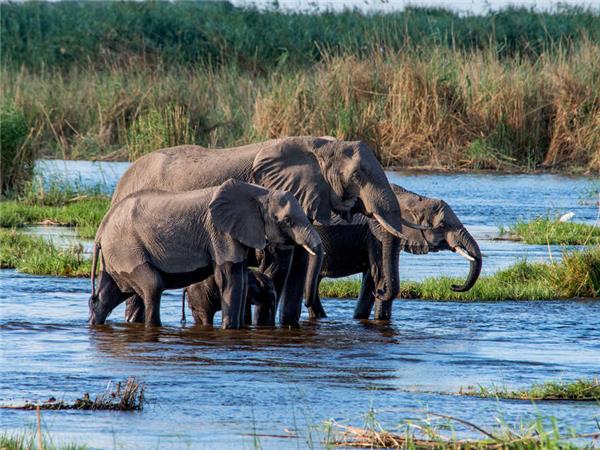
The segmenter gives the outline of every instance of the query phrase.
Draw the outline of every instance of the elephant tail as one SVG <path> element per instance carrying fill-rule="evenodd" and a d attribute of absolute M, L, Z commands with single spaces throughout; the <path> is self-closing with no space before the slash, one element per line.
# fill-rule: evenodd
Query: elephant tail
<path fill-rule="evenodd" d="M 187 288 L 184 288 L 182 292 L 182 296 L 181 315 L 181 323 L 184 324 L 186 323 L 185 304 L 185 300 Z"/>
<path fill-rule="evenodd" d="M 99 253 L 101 248 L 99 243 L 95 241 L 92 257 L 91 276 L 92 294 L 92 298 L 96 298 L 96 273 Z"/>

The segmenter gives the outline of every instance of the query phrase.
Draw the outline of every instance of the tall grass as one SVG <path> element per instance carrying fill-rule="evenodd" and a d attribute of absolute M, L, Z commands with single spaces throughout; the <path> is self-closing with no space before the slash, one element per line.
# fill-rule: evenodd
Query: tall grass
<path fill-rule="evenodd" d="M 593 173 L 600 173 L 600 45 L 585 39 L 576 48 L 566 45 L 533 59 L 517 55 L 502 57 L 493 49 L 470 52 L 433 46 L 429 52 L 388 52 L 363 59 L 356 56 L 331 56 L 307 69 L 275 68 L 268 76 L 256 75 L 235 65 L 212 67 L 125 68 L 114 66 L 98 72 L 91 67 L 73 69 L 66 72 L 3 69 L 0 103 L 14 103 L 35 128 L 37 138 L 29 144 L 42 156 L 73 158 L 107 157 L 132 160 L 149 151 L 165 146 L 190 143 L 212 146 L 229 146 L 289 135 L 331 135 L 345 139 L 362 139 L 372 144 L 384 166 L 409 166 L 453 170 L 468 169 L 527 170 L 546 168 Z"/>

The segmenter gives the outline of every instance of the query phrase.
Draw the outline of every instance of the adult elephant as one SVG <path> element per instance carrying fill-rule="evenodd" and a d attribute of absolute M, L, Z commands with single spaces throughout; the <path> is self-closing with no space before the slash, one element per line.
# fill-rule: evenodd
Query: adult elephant
<path fill-rule="evenodd" d="M 266 188 L 288 191 L 295 196 L 311 222 L 315 224 L 328 224 L 332 213 L 347 215 L 353 209 L 375 220 L 389 233 L 399 238 L 406 238 L 401 232 L 402 226 L 421 228 L 402 218 L 398 203 L 382 168 L 372 151 L 361 141 L 342 141 L 331 138 L 303 137 L 291 137 L 227 149 L 210 149 L 199 146 L 187 145 L 157 150 L 139 159 L 129 167 L 119 182 L 113 196 L 113 203 L 134 192 L 151 188 L 169 191 L 185 191 L 218 185 L 230 178 L 257 184 Z M 310 290 L 315 291 L 323 255 L 321 251 L 310 257 L 302 248 L 278 249 L 267 247 L 261 270 L 273 279 L 276 291 L 281 302 L 280 321 L 282 325 L 297 326 L 300 317 L 305 279 Z M 322 316 L 322 311 L 312 310 L 313 316 Z M 130 304 L 127 310 L 136 311 Z"/>
<path fill-rule="evenodd" d="M 399 254 L 401 250 L 415 254 L 423 254 L 445 250 L 453 251 L 470 261 L 470 271 L 464 284 L 451 286 L 453 290 L 462 292 L 470 289 L 475 283 L 480 273 L 482 265 L 482 257 L 478 244 L 469 233 L 448 204 L 442 200 L 424 197 L 392 184 L 393 189 L 403 213 L 416 223 L 431 228 L 424 231 L 404 227 L 401 231 L 407 236 L 408 240 L 401 240 L 386 231 L 375 221 L 362 216 L 355 216 L 353 224 L 343 224 L 315 227 L 321 237 L 325 251 L 325 256 L 317 284 L 325 277 L 337 278 L 362 273 L 363 279 L 354 317 L 358 319 L 368 319 L 375 303 L 374 319 L 379 320 L 389 320 L 391 316 L 392 301 L 399 293 Z M 311 305 L 311 310 L 322 308 L 317 289 L 306 293 L 307 305 Z"/>

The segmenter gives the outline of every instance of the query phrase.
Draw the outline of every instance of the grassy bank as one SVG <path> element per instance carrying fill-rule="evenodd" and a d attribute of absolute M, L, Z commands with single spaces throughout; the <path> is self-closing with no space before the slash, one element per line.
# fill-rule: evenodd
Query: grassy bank
<path fill-rule="evenodd" d="M 482 386 L 477 389 L 471 389 L 461 390 L 460 395 L 469 395 L 488 398 L 496 398 L 518 400 L 532 400 L 536 401 L 545 400 L 597 401 L 600 401 L 600 381 L 597 379 L 582 379 L 569 382 L 547 382 L 539 384 L 534 384 L 530 389 L 516 390 L 511 390 L 504 388 L 491 387 L 491 388 Z"/>
<path fill-rule="evenodd" d="M 529 222 L 520 221 L 504 230 L 500 233 L 512 239 L 521 240 L 528 244 L 534 244 L 543 245 L 547 244 L 566 245 L 600 245 L 600 226 L 571 222 L 563 222 L 546 218 L 539 218 Z"/>
<path fill-rule="evenodd" d="M 30 204 L 17 201 L 4 201 L 0 203 L 0 227 L 19 227 L 38 224 L 68 226 L 75 227 L 78 235 L 83 238 L 94 239 L 97 228 L 110 205 L 110 199 L 106 197 L 97 197 L 95 198 L 82 198 L 60 205 L 48 205 L 36 203 Z"/>
<path fill-rule="evenodd" d="M 399 297 L 409 299 L 444 300 L 535 300 L 585 297 L 600 298 L 600 248 L 595 247 L 581 252 L 565 252 L 561 262 L 552 264 L 520 262 L 491 276 L 482 276 L 471 290 L 463 293 L 455 292 L 450 288 L 454 284 L 462 284 L 462 279 L 445 277 L 428 278 L 421 282 L 402 282 Z M 325 297 L 338 298 L 357 298 L 360 287 L 360 280 L 324 280 L 320 287 L 320 294 Z"/>
<path fill-rule="evenodd" d="M 85 277 L 89 276 L 91 268 L 91 261 L 85 256 L 81 244 L 64 250 L 54 244 L 41 237 L 34 237 L 25 235 L 13 230 L 0 229 L 0 268 L 14 268 L 21 272 L 37 275 L 72 276 L 78 276 Z"/>

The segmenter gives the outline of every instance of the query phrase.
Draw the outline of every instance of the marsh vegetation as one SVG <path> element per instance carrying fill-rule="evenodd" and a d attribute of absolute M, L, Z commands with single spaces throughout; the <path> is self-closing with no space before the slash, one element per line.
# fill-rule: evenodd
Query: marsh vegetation
<path fill-rule="evenodd" d="M 600 19 L 596 11 L 572 8 L 545 14 L 516 8 L 480 16 L 461 16 L 445 10 L 410 8 L 400 13 L 365 15 L 357 11 L 288 13 L 237 8 L 227 4 L 56 4 L 30 3 L 2 5 L 2 112 L 11 116 L 12 133 L 2 132 L 24 155 L 69 158 L 107 158 L 132 160 L 156 148 L 186 143 L 223 147 L 289 135 L 331 135 L 345 139 L 361 139 L 373 144 L 383 165 L 454 170 L 466 169 L 523 170 L 545 168 L 592 173 L 599 172 L 600 61 Z M 27 27 L 28 40 L 21 40 L 19 32 Z M 302 29 L 306 32 L 290 34 L 289 29 Z M 31 165 L 23 164 L 24 179 Z"/>
<path fill-rule="evenodd" d="M 460 391 L 459 395 L 469 395 L 490 398 L 537 401 L 551 401 L 555 400 L 600 402 L 600 382 L 598 378 L 593 379 L 580 379 L 572 381 L 551 381 L 535 384 L 527 389 L 514 390 L 504 387 L 490 387 L 480 386 L 477 388 L 468 388 Z"/>

